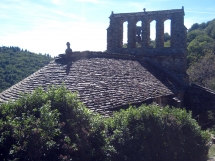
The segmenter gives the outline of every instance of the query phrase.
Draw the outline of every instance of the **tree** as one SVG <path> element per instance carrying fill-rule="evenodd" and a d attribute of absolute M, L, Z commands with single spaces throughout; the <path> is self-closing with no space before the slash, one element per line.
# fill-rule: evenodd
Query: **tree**
<path fill-rule="evenodd" d="M 207 34 L 203 31 L 201 30 L 196 29 L 198 30 L 193 30 L 189 32 L 188 31 L 187 38 L 187 42 L 189 43 L 197 37 L 197 36 L 202 35 L 203 36 Z"/>
<path fill-rule="evenodd" d="M 203 56 L 207 53 L 210 52 L 208 53 L 212 52 L 212 54 L 215 50 L 215 41 L 211 38 L 205 34 L 204 35 L 200 34 L 202 35 L 195 36 L 197 37 L 191 41 L 188 46 L 188 63 L 189 65 L 196 62 Z"/>
<path fill-rule="evenodd" d="M 122 48 L 127 48 L 127 43 L 124 43 Z"/>
<path fill-rule="evenodd" d="M 14 47 L 12 46 L 10 47 L 0 47 L 0 75 L 3 82 L 1 83 L 0 84 L 0 92 L 8 88 L 36 71 L 49 63 L 52 59 L 50 55 L 41 55 L 29 52 L 25 52 L 18 47 Z"/>
<path fill-rule="evenodd" d="M 166 42 L 170 40 L 171 39 L 171 35 L 170 37 L 169 33 L 165 32 L 167 33 L 164 33 L 164 42 Z"/>
<path fill-rule="evenodd" d="M 188 31 L 189 32 L 193 30 L 195 30 L 199 28 L 199 24 L 198 23 L 194 23 Z"/>
<path fill-rule="evenodd" d="M 205 53 L 207 54 L 191 66 L 189 67 L 187 71 L 189 75 L 191 83 L 192 82 L 198 84 L 202 86 L 207 87 L 211 89 L 215 90 L 215 55 L 212 53 Z"/>
<path fill-rule="evenodd" d="M 171 45 L 170 40 L 166 41 L 168 42 L 164 42 L 164 47 L 170 47 Z"/>
<path fill-rule="evenodd" d="M 156 46 L 156 40 L 151 40 L 150 38 L 150 48 L 155 48 Z"/>
<path fill-rule="evenodd" d="M 206 29 L 205 27 L 205 31 L 208 35 L 209 36 L 214 39 L 215 39 L 215 19 L 211 21 L 210 22 L 207 27 Z"/>

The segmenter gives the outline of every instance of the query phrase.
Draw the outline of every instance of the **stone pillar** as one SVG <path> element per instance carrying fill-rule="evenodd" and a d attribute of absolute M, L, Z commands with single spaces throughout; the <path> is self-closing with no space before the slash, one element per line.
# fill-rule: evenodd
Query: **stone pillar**
<path fill-rule="evenodd" d="M 148 48 L 150 44 L 150 24 L 148 20 L 147 19 L 143 19 L 142 22 L 142 40 L 141 47 L 144 48 Z"/>
<path fill-rule="evenodd" d="M 184 48 L 186 48 L 186 29 L 184 25 L 184 16 L 183 14 L 179 15 L 177 14 L 176 16 L 175 14 L 171 20 L 171 29 L 172 33 L 171 38 L 171 47 Z"/>
<path fill-rule="evenodd" d="M 107 50 L 110 51 L 113 49 L 114 49 L 115 39 L 116 38 L 115 31 L 115 24 L 116 22 L 114 20 L 112 15 L 108 18 L 110 18 L 110 24 L 107 30 Z"/>
<path fill-rule="evenodd" d="M 177 43 L 176 27 L 176 21 L 174 17 L 172 17 L 171 22 L 171 47 L 176 47 Z"/>
<path fill-rule="evenodd" d="M 118 34 L 119 39 L 118 42 L 119 40 L 118 44 L 119 42 L 118 47 L 121 48 L 123 47 L 123 22 L 121 21 L 119 22 L 119 26 L 118 31 L 119 29 Z"/>
<path fill-rule="evenodd" d="M 164 47 L 164 23 L 161 19 L 157 19 L 159 20 L 156 20 L 156 48 L 160 48 Z"/>
<path fill-rule="evenodd" d="M 115 27 L 115 43 L 114 44 L 115 48 L 121 48 L 122 46 L 121 47 L 122 41 L 122 27 L 123 29 L 121 22 L 118 20 L 116 20 Z"/>
<path fill-rule="evenodd" d="M 114 18 L 113 14 L 110 18 L 110 24 L 107 30 L 107 49 L 108 51 L 112 51 L 117 48 L 121 48 L 122 46 L 122 40 L 123 34 L 122 36 L 123 32 L 122 34 L 123 27 L 121 22 L 120 19 Z"/>
<path fill-rule="evenodd" d="M 130 20 L 128 22 L 128 35 L 127 33 L 128 37 L 128 46 L 127 44 L 128 48 L 135 48 L 136 46 L 136 23 L 134 21 Z"/>
<path fill-rule="evenodd" d="M 113 44 L 114 40 L 113 31 L 110 27 L 107 29 L 107 50 L 109 51 L 114 47 Z"/>

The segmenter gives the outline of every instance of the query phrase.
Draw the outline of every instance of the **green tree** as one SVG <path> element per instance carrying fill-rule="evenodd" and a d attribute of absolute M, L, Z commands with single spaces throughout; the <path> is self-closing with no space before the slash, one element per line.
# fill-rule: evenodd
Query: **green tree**
<path fill-rule="evenodd" d="M 205 31 L 208 35 L 209 36 L 214 39 L 215 39 L 215 19 L 211 21 L 210 22 L 206 28 L 205 27 Z"/>
<path fill-rule="evenodd" d="M 188 44 L 198 36 L 200 35 L 203 36 L 207 34 L 203 31 L 201 30 L 196 29 L 198 30 L 193 30 L 189 32 L 188 32 L 187 36 L 187 40 Z"/>
<path fill-rule="evenodd" d="M 187 71 L 189 75 L 191 83 L 192 82 L 198 84 L 202 86 L 207 87 L 211 89 L 215 90 L 215 55 L 212 53 L 207 53 L 207 54 L 195 63 L 189 67 Z"/>
<path fill-rule="evenodd" d="M 169 34 L 170 33 L 165 32 L 167 33 L 164 33 L 164 42 L 170 41 L 171 37 Z"/>
<path fill-rule="evenodd" d="M 0 48 L 0 76 L 2 83 L 0 83 L 0 92 L 6 89 L 25 78 L 36 71 L 49 63 L 52 59 L 50 55 L 35 54 L 35 53 L 30 52 L 21 50 L 19 47 L 12 47 L 14 46 L 8 47 L 3 47 L 5 46 L 1 47 Z"/>
<path fill-rule="evenodd" d="M 214 58 L 215 48 L 215 18 L 214 20 L 199 24 L 197 23 L 193 24 L 189 30 L 188 31 L 187 37 L 188 45 L 188 54 L 187 58 L 188 62 L 188 69 L 187 71 L 189 75 L 191 83 L 192 82 L 213 89 L 215 89 L 215 75 L 212 73 L 215 71 L 215 67 L 213 62 Z"/>
<path fill-rule="evenodd" d="M 170 40 L 169 40 L 165 42 L 164 43 L 164 47 L 170 47 L 171 45 Z"/>
<path fill-rule="evenodd" d="M 150 39 L 150 48 L 155 48 L 156 46 L 156 40 L 154 40 Z"/>
<path fill-rule="evenodd" d="M 214 39 L 211 38 L 205 34 L 204 35 L 200 34 L 202 35 L 195 36 L 197 37 L 191 41 L 188 46 L 188 63 L 189 65 L 196 62 L 207 53 L 213 52 L 212 53 L 215 51 L 215 43 Z"/>
<path fill-rule="evenodd" d="M 122 48 L 127 48 L 127 43 L 124 43 Z"/>
<path fill-rule="evenodd" d="M 199 29 L 199 24 L 198 23 L 194 23 L 188 31 L 190 32 L 190 31 L 194 30 Z"/>

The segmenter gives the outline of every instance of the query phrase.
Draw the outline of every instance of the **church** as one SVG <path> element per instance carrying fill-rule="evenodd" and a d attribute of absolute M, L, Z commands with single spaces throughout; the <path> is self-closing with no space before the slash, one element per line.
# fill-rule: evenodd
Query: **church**
<path fill-rule="evenodd" d="M 115 111 L 126 108 L 130 105 L 138 106 L 145 103 L 146 104 L 156 103 L 160 106 L 165 106 L 167 105 L 181 108 L 194 109 L 201 111 L 211 110 L 215 109 L 215 92 L 209 89 L 190 83 L 186 72 L 187 54 L 187 30 L 184 24 L 184 8 L 179 9 L 156 11 L 147 11 L 145 8 L 143 12 L 129 13 L 116 13 L 112 12 L 110 16 L 110 23 L 107 29 L 107 50 L 103 52 L 86 51 L 80 52 L 71 50 L 68 42 L 65 54 L 61 54 L 47 65 L 15 85 L 0 93 L 0 103 L 6 102 L 10 100 L 16 100 L 20 95 L 20 93 L 28 93 L 39 87 L 46 89 L 50 86 L 65 84 L 66 88 L 72 92 L 78 92 L 79 99 L 84 103 L 86 107 L 105 116 L 109 116 Z M 167 19 L 171 21 L 171 34 L 170 47 L 164 47 L 164 23 Z M 156 22 L 156 45 L 154 49 L 150 45 L 150 24 L 154 19 Z M 123 22 L 127 22 L 127 48 L 123 47 Z M 136 25 L 140 20 L 141 26 Z"/>

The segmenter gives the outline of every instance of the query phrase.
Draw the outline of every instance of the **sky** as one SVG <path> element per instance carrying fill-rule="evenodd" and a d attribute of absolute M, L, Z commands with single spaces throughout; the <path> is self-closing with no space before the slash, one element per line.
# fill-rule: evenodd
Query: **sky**
<path fill-rule="evenodd" d="M 57 56 L 57 55 L 65 52 L 66 46 L 66 42 L 70 42 L 73 51 L 83 51 L 87 50 L 94 51 L 102 51 L 106 50 L 106 45 L 107 29 L 109 25 L 109 17 L 112 11 L 115 13 L 142 12 L 144 7 L 148 11 L 166 10 L 173 9 L 180 9 L 184 6 L 185 15 L 184 20 L 184 24 L 188 29 L 195 23 L 200 23 L 209 21 L 215 18 L 215 0 L 0 0 L 0 46 L 17 46 L 35 53 L 49 54 L 52 56 Z M 169 25 L 165 25 L 165 32 L 169 31 Z M 152 33 L 151 38 L 153 39 L 155 33 L 152 28 Z"/>

